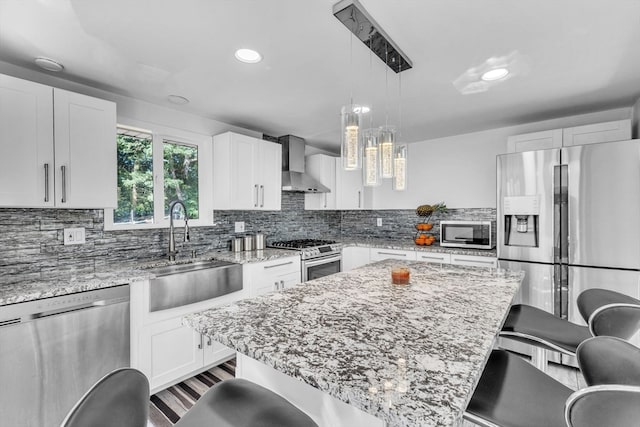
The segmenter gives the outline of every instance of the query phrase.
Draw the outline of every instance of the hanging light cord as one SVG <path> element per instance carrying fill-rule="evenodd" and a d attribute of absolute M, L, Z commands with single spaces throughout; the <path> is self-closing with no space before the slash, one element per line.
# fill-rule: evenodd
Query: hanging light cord
<path fill-rule="evenodd" d="M 402 127 L 402 78 L 402 74 L 398 72 L 399 92 L 399 101 L 398 99 L 399 108 L 398 106 L 399 118 L 398 130 L 397 134 L 399 139 L 401 137 Z"/>
<path fill-rule="evenodd" d="M 385 63 L 387 67 L 385 67 L 385 126 L 388 126 L 388 116 L 389 112 L 388 110 L 389 108 L 388 89 L 388 46 L 385 45 Z"/>

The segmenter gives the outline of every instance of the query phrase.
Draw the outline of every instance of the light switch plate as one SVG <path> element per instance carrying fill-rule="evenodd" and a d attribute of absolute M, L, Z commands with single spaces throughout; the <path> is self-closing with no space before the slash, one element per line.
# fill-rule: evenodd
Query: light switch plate
<path fill-rule="evenodd" d="M 377 225 L 378 227 L 382 226 L 382 218 L 377 218 Z"/>
<path fill-rule="evenodd" d="M 235 232 L 244 232 L 245 230 L 245 223 L 242 221 L 238 222 L 235 222 Z"/>
<path fill-rule="evenodd" d="M 85 244 L 85 230 L 84 226 L 79 228 L 66 228 L 63 230 L 64 236 L 64 245 L 70 245 Z"/>

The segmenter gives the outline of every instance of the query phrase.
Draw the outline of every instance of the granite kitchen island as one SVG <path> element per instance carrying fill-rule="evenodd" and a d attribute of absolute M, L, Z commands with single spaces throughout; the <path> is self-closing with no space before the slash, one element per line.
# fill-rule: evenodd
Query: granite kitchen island
<path fill-rule="evenodd" d="M 238 375 L 271 387 L 307 412 L 322 426 L 376 425 L 381 426 L 447 426 L 461 424 L 463 411 L 472 393 L 522 279 L 520 274 L 500 270 L 411 262 L 403 263 L 411 269 L 411 282 L 407 285 L 391 285 L 390 271 L 399 261 L 388 260 L 301 284 L 297 287 L 193 314 L 184 318 L 185 324 L 238 351 Z"/>

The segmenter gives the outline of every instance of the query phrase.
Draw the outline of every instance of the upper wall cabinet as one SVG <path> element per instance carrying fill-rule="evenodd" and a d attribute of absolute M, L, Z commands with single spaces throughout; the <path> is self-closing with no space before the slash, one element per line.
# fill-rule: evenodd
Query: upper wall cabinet
<path fill-rule="evenodd" d="M 282 148 L 280 144 L 274 143 L 231 132 L 227 132 L 213 137 L 213 200 L 215 209 L 238 210 L 281 210 L 282 157 Z"/>
<path fill-rule="evenodd" d="M 342 163 L 341 158 L 320 154 L 315 154 L 306 157 L 306 164 L 305 169 L 308 174 L 316 179 L 326 186 L 331 189 L 331 193 L 309 193 L 305 194 L 305 209 L 310 210 L 356 210 L 365 208 L 365 195 L 362 180 L 362 171 L 345 171 L 342 167 Z"/>
<path fill-rule="evenodd" d="M 508 144 L 507 148 L 508 152 L 519 152 L 562 147 L 563 146 L 571 146 L 631 139 L 631 122 L 628 118 L 624 120 L 614 121 L 574 127 L 537 132 L 512 136 L 508 138 Z"/>
<path fill-rule="evenodd" d="M 117 201 L 116 108 L 115 103 L 66 91 L 0 74 L 0 207 L 115 208 Z"/>
<path fill-rule="evenodd" d="M 322 154 L 315 154 L 306 157 L 305 162 L 305 172 L 330 189 L 330 192 L 316 193 L 305 193 L 305 210 L 333 210 L 338 209 L 336 202 L 336 158 L 334 157 Z"/>

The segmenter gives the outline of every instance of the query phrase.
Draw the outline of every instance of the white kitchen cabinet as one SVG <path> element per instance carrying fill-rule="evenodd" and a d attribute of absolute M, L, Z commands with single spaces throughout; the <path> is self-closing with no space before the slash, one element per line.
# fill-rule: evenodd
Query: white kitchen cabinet
<path fill-rule="evenodd" d="M 418 261 L 431 262 L 429 263 L 451 264 L 451 254 L 447 253 L 435 252 L 420 251 L 416 251 L 416 258 Z"/>
<path fill-rule="evenodd" d="M 240 210 L 281 210 L 282 154 L 282 145 L 231 132 L 227 132 L 213 137 L 213 197 L 215 209 Z"/>
<path fill-rule="evenodd" d="M 497 268 L 497 258 L 493 257 L 451 254 L 451 264 L 456 265 L 462 265 L 480 267 L 493 268 Z"/>
<path fill-rule="evenodd" d="M 183 316 L 205 310 L 212 307 L 239 300 L 248 296 L 244 289 L 227 295 L 183 306 L 151 312 L 149 303 L 150 289 L 150 282 L 145 280 L 131 284 L 131 366 L 142 371 L 150 381 L 151 393 L 154 393 L 234 356 L 235 351 L 198 333 L 192 328 L 182 324 Z"/>
<path fill-rule="evenodd" d="M 116 109 L 115 103 L 0 74 L 0 170 L 0 206 L 19 207 L 107 208 L 117 206 Z"/>
<path fill-rule="evenodd" d="M 314 193 L 305 193 L 305 210 L 333 210 L 337 209 L 336 188 L 336 158 L 334 157 L 322 154 L 315 154 L 306 157 L 305 173 L 312 177 L 330 189 L 332 192 Z"/>
<path fill-rule="evenodd" d="M 416 261 L 416 252 L 412 250 L 383 249 L 377 248 L 370 248 L 370 261 L 373 262 L 382 260 L 387 259 L 395 259 L 409 261 Z"/>
<path fill-rule="evenodd" d="M 152 324 L 142 328 L 140 335 L 140 359 L 143 364 L 139 367 L 148 377 L 151 389 L 161 387 L 187 375 L 203 367 L 203 359 L 202 336 L 191 328 L 182 324 L 182 315 L 174 318 Z"/>
<path fill-rule="evenodd" d="M 243 275 L 244 287 L 249 290 L 249 295 L 253 297 L 274 291 L 285 289 L 301 282 L 301 262 L 299 254 L 291 257 L 280 258 L 268 261 L 244 264 L 243 269 Z"/>
<path fill-rule="evenodd" d="M 606 122 L 561 129 L 557 129 L 511 136 L 508 138 L 507 149 L 509 153 L 555 148 L 578 145 L 625 140 L 631 139 L 631 121 L 628 119 L 615 121 Z"/>
<path fill-rule="evenodd" d="M 368 207 L 368 203 L 363 182 L 361 170 L 349 171 L 344 170 L 341 158 L 335 158 L 336 164 L 336 208 L 340 210 L 360 210 Z"/>
<path fill-rule="evenodd" d="M 604 142 L 627 140 L 631 140 L 631 121 L 627 119 L 625 120 L 614 121 L 574 127 L 563 129 L 563 146 L 568 146 L 581 145 Z"/>
<path fill-rule="evenodd" d="M 371 262 L 370 255 L 370 251 L 369 247 L 348 246 L 342 249 L 342 271 L 349 271 L 360 266 L 365 265 Z"/>

